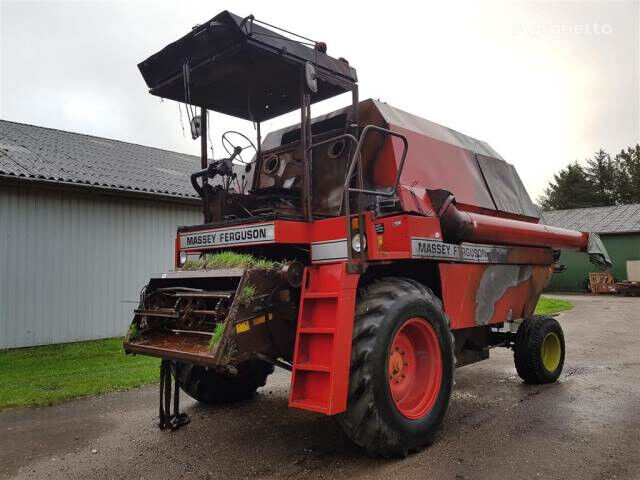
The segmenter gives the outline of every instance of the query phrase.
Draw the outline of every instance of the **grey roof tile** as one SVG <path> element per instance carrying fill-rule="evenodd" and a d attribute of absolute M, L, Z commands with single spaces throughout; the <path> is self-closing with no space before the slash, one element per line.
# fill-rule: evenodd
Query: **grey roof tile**
<path fill-rule="evenodd" d="M 0 120 L 0 175 L 41 179 L 78 184 L 92 185 L 126 191 L 133 190 L 187 198 L 198 198 L 191 185 L 189 177 L 200 165 L 199 157 L 120 141 L 53 129 Z"/>
<path fill-rule="evenodd" d="M 587 231 L 599 233 L 621 233 L 640 232 L 640 204 L 630 204 L 617 206 L 584 208 L 565 210 L 547 211 L 543 212 L 543 219 L 544 223 L 554 226 L 582 231 Z"/>

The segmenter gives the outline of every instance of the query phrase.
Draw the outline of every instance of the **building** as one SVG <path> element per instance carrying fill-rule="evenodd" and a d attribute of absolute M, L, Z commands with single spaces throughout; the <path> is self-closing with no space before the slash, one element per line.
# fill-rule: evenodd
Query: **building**
<path fill-rule="evenodd" d="M 0 120 L 0 348 L 18 347 L 120 336 L 125 333 L 140 291 L 151 273 L 163 271 L 172 267 L 176 226 L 201 222 L 202 216 L 199 201 L 190 184 L 189 175 L 200 167 L 198 157 L 102 138 Z"/>
<path fill-rule="evenodd" d="M 595 232 L 599 234 L 611 258 L 613 265 L 611 270 L 616 280 L 627 280 L 627 260 L 640 260 L 640 204 L 629 205 L 573 209 L 569 210 L 547 211 L 543 213 L 544 221 L 549 225 L 581 231 Z M 562 252 L 560 263 L 566 265 L 567 271 L 554 275 L 547 289 L 551 291 L 587 291 L 589 272 L 598 271 L 595 266 L 589 263 L 587 255 L 574 252 Z"/>

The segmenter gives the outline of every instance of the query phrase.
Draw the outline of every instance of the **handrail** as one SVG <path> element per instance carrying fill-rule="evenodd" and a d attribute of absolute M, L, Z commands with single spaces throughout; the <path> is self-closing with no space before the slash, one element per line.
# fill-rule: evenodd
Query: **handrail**
<path fill-rule="evenodd" d="M 349 194 L 352 193 L 366 194 L 387 197 L 392 197 L 397 193 L 397 189 L 404 166 L 408 149 L 408 142 L 405 136 L 396 132 L 374 125 L 369 124 L 362 131 L 355 151 L 350 162 L 344 186 L 344 196 L 346 227 L 347 268 L 349 272 L 354 272 L 353 257 L 351 246 L 352 228 Z M 388 135 L 394 136 L 401 139 L 403 143 L 403 152 L 394 183 L 392 187 L 387 191 L 365 190 L 363 185 L 362 174 L 358 176 L 359 188 L 351 188 L 350 185 L 356 166 L 361 166 L 361 160 L 360 155 L 364 141 L 368 133 L 373 130 Z M 358 208 L 358 223 L 359 227 L 358 232 L 361 248 L 360 256 L 361 260 L 360 269 L 363 270 L 366 265 L 366 250 L 363 239 L 364 218 L 362 210 L 362 206 L 361 197 L 359 197 Z"/>

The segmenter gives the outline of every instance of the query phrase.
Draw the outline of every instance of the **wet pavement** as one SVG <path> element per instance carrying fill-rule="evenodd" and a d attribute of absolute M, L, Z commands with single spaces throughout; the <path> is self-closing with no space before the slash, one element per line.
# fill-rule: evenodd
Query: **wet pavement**
<path fill-rule="evenodd" d="M 566 366 L 558 384 L 526 387 L 515 374 L 510 350 L 494 349 L 489 360 L 457 370 L 453 397 L 443 427 L 433 446 L 399 461 L 371 458 L 348 441 L 332 418 L 287 408 L 288 372 L 277 371 L 255 400 L 228 407 L 205 407 L 182 395 L 182 404 L 193 422 L 175 433 L 157 430 L 157 387 L 77 400 L 53 407 L 0 412 L 0 478 L 169 478 L 224 479 L 243 478 L 456 479 L 640 479 L 640 298 L 571 296 L 576 308 L 558 317 L 565 331 L 567 346 Z"/>

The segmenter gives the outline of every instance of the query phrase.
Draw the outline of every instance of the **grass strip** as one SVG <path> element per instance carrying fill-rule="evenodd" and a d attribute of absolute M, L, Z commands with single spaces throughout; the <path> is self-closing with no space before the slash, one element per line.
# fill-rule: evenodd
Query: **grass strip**
<path fill-rule="evenodd" d="M 159 360 L 153 357 L 125 355 L 122 346 L 122 337 L 101 340 L 5 350 L 0 352 L 0 410 L 12 407 L 51 405 L 73 398 L 126 390 L 143 385 L 157 382 L 159 375 Z"/>
<path fill-rule="evenodd" d="M 536 307 L 535 314 L 538 315 L 549 315 L 559 313 L 559 312 L 569 310 L 573 308 L 573 304 L 568 301 L 560 299 L 541 296 Z"/>

